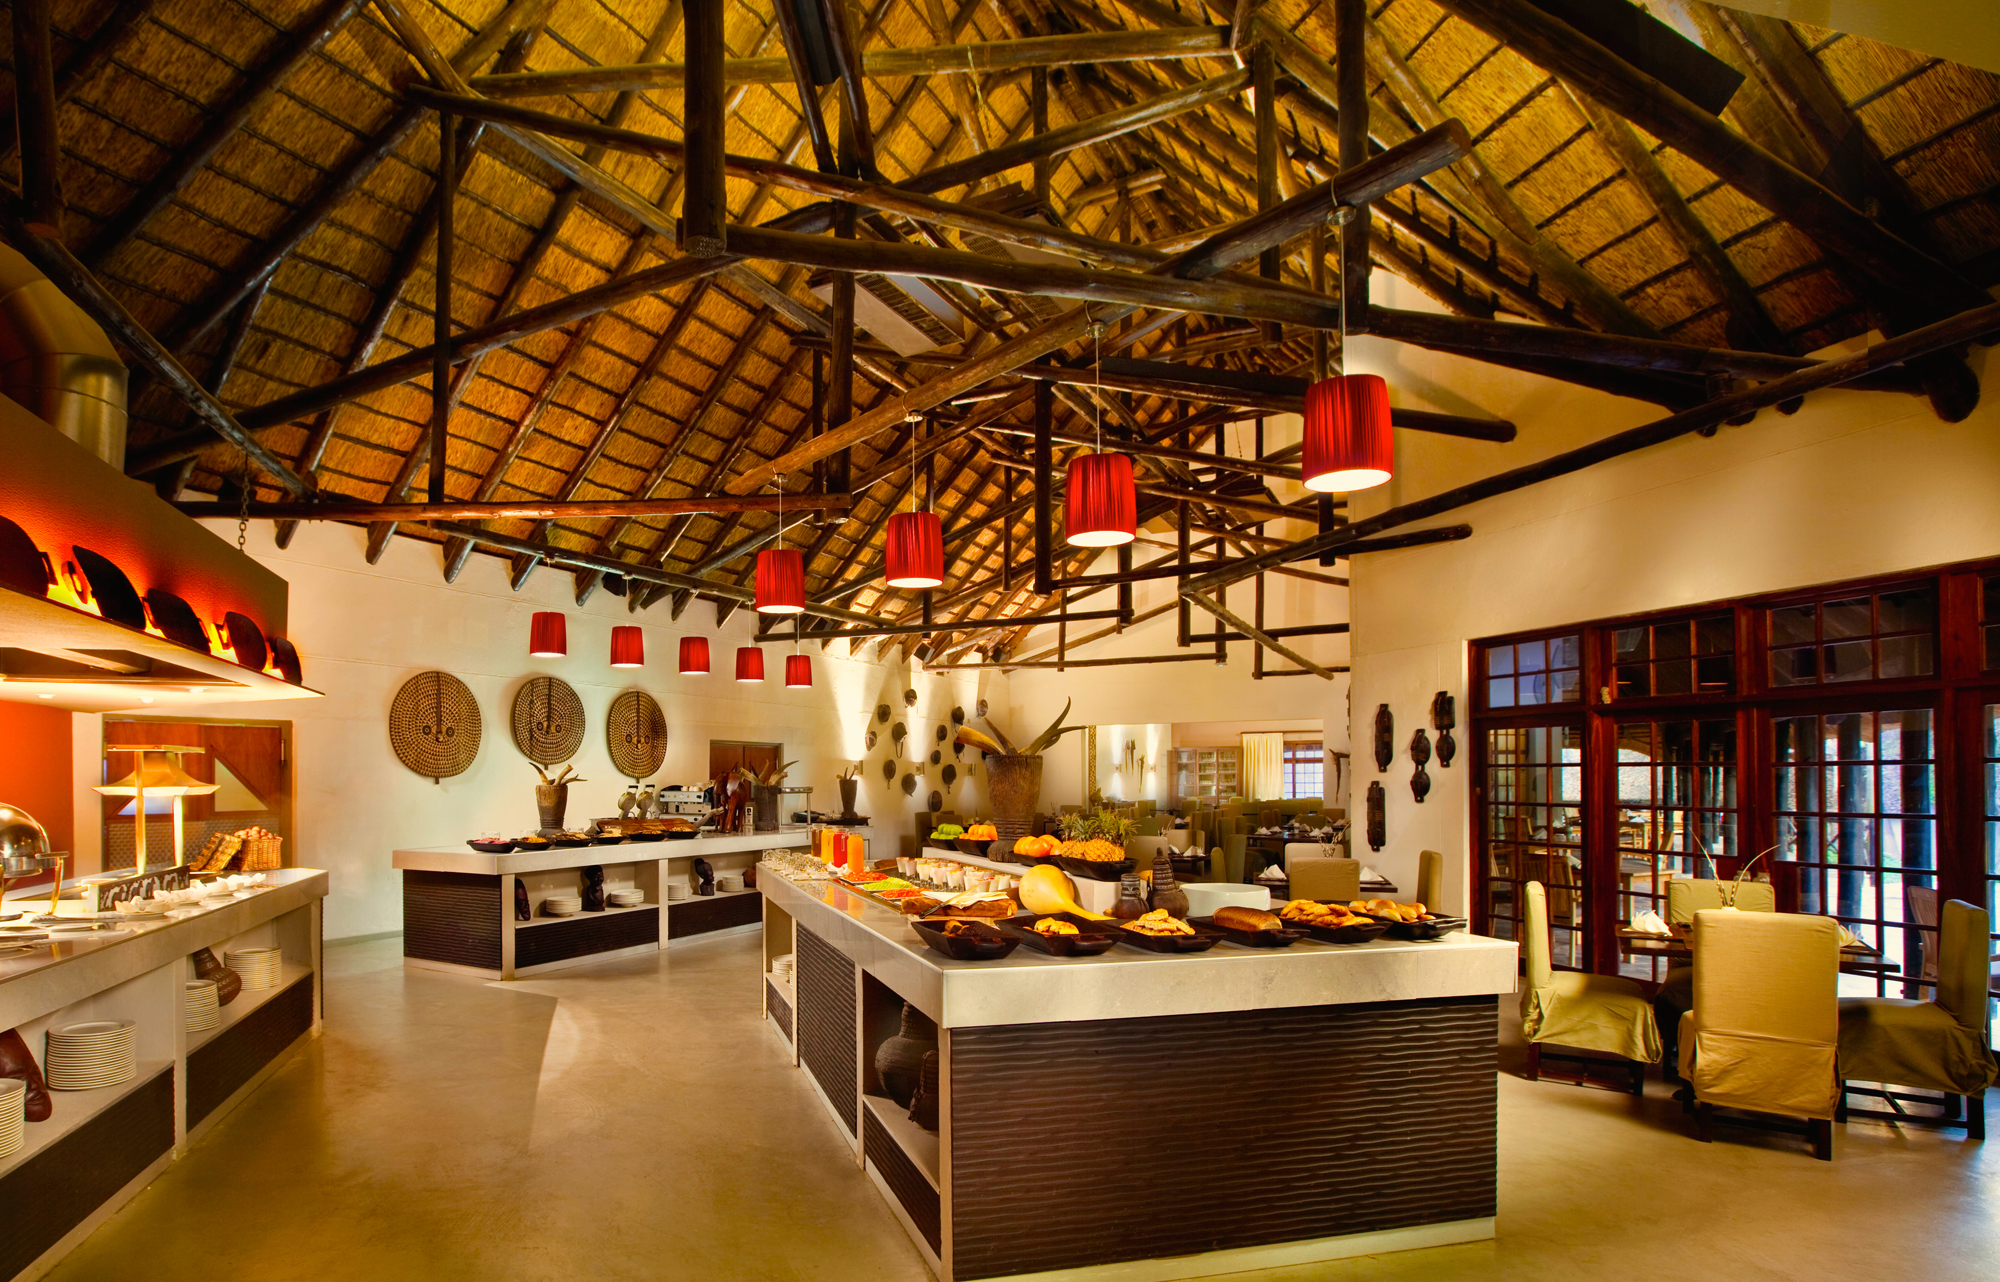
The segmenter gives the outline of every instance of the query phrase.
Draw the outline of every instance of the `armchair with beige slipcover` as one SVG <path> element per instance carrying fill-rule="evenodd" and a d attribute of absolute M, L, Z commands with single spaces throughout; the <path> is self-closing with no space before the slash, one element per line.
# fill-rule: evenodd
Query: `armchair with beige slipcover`
<path fill-rule="evenodd" d="M 1836 992 L 1840 961 L 1840 939 L 1838 923 L 1826 916 L 1710 909 L 1693 914 L 1693 1009 L 1682 1017 L 1679 1030 L 1679 1065 L 1698 1115 L 1698 1139 L 1712 1141 L 1716 1108 L 1803 1118 L 1817 1158 L 1832 1160 L 1833 1121 L 1841 1096 L 1836 1056 L 1840 1028 Z"/>
<path fill-rule="evenodd" d="M 1636 982 L 1619 977 L 1554 970 L 1546 888 L 1539 882 L 1526 883 L 1527 915 L 1524 938 L 1528 977 L 1521 1001 L 1523 1037 L 1529 1042 L 1528 1079 L 1534 1081 L 1545 1075 L 1580 1081 L 1589 1079 L 1588 1073 L 1544 1074 L 1543 1059 L 1606 1067 L 1605 1053 L 1630 1063 L 1620 1066 L 1629 1074 L 1627 1088 L 1634 1095 L 1643 1095 L 1644 1065 L 1661 1059 L 1661 1044 L 1652 1007 Z M 1543 1050 L 1545 1045 L 1601 1053 L 1587 1056 Z"/>
<path fill-rule="evenodd" d="M 1420 854 L 1416 901 L 1424 905 L 1429 912 L 1441 916 L 1448 915 L 1442 903 L 1443 857 L 1442 852 L 1423 850 Z"/>
<path fill-rule="evenodd" d="M 1892 1093 L 1894 1085 L 1945 1092 L 1947 1113 L 1936 1121 L 1967 1127 L 1968 1139 L 1984 1139 L 1984 1090 L 1995 1081 L 1996 1067 L 1987 1036 L 1989 914 L 1963 900 L 1944 903 L 1938 924 L 1936 998 L 1928 1002 L 1880 997 L 1842 998 L 1839 1002 L 1838 1062 L 1842 1088 L 1841 1116 L 1896 1121 L 1913 1120 L 1907 1112 L 1847 1109 L 1844 1096 L 1849 1093 L 1879 1095 L 1895 1106 L 1909 1098 Z M 1849 1080 L 1882 1084 L 1879 1090 L 1846 1086 Z"/>
<path fill-rule="evenodd" d="M 1346 903 L 1358 899 L 1360 892 L 1360 861 L 1324 855 L 1323 848 L 1311 843 L 1293 843 L 1286 846 L 1286 866 L 1291 898 Z"/>
<path fill-rule="evenodd" d="M 1739 882 L 1712 879 L 1676 878 L 1668 883 L 1665 919 L 1670 926 L 1691 926 L 1696 911 L 1721 908 L 1731 901 L 1737 910 L 1770 913 L 1777 911 L 1775 889 L 1772 883 L 1746 880 Z M 1693 1008 L 1693 967 L 1686 963 L 1671 964 L 1653 1001 L 1663 1038 L 1666 1065 L 1670 1068 L 1678 1063 L 1678 1027 L 1681 1016 Z"/>

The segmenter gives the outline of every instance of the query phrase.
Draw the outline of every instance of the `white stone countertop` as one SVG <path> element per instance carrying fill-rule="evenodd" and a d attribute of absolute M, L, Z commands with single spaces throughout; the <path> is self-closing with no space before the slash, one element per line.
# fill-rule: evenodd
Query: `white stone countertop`
<path fill-rule="evenodd" d="M 809 845 L 811 828 L 803 824 L 771 832 L 723 835 L 705 834 L 694 838 L 516 851 L 503 854 L 485 854 L 460 844 L 395 850 L 391 856 L 396 869 L 488 875 L 507 875 L 608 864 L 634 863 L 740 853 L 752 853 L 775 848 L 804 848 Z M 882 835 L 877 829 L 856 827 L 842 830 L 863 833 L 879 848 Z"/>
<path fill-rule="evenodd" d="M 1307 939 L 1281 949 L 1248 948 L 1224 941 L 1201 953 L 1169 955 L 1121 945 L 1096 958 L 1058 958 L 1023 944 L 1002 961 L 958 962 L 928 949 L 902 913 L 833 882 L 795 883 L 766 870 L 757 883 L 769 902 L 836 946 L 943 1027 L 1155 1017 L 1224 1011 L 1509 994 L 1516 990 L 1517 945 L 1460 931 L 1425 943 L 1382 939 L 1359 945 L 1329 945 Z"/>
<path fill-rule="evenodd" d="M 195 906 L 170 918 L 117 922 L 116 933 L 56 940 L 31 946 L 27 952 L 0 954 L 0 1028 L 11 1028 L 163 966 L 174 959 L 217 944 L 327 895 L 330 876 L 320 869 L 290 868 L 268 872 L 266 886 L 214 907 Z M 48 890 L 7 897 L 7 910 L 28 913 L 17 921 L 27 925 L 32 914 L 46 910 Z M 61 916 L 81 913 L 80 904 L 68 901 Z"/>

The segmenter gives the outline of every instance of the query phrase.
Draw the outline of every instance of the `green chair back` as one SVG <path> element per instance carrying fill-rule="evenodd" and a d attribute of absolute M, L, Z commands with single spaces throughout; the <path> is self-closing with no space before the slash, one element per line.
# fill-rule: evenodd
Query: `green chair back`
<path fill-rule="evenodd" d="M 1444 911 L 1442 904 L 1443 855 L 1438 851 L 1424 850 L 1420 854 L 1416 901 L 1424 904 L 1429 911 L 1442 915 Z"/>
<path fill-rule="evenodd" d="M 1942 907 L 1939 925 L 1939 958 L 1936 1001 L 1961 1027 L 1979 1031 L 1983 1041 L 1988 1001 L 1989 969 L 1989 918 L 1987 912 L 1963 900 L 1948 900 Z"/>
<path fill-rule="evenodd" d="M 1545 889 L 1539 881 L 1530 881 L 1525 885 L 1526 908 L 1525 936 L 1523 942 L 1526 958 L 1528 989 L 1541 989 L 1551 984 L 1553 976 L 1551 936 Z"/>
<path fill-rule="evenodd" d="M 1676 878 L 1668 883 L 1667 919 L 1670 924 L 1691 925 L 1696 912 L 1724 907 L 1725 895 L 1732 883 L 1724 880 Z M 1769 882 L 1745 881 L 1737 888 L 1735 907 L 1742 911 L 1776 912 L 1775 887 Z"/>

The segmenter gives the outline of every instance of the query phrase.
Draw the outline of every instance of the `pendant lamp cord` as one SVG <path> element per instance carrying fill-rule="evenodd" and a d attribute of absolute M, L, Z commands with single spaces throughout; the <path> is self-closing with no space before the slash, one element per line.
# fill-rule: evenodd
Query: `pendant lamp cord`
<path fill-rule="evenodd" d="M 1103 453 L 1102 438 L 1102 357 L 1101 342 L 1105 326 L 1100 322 L 1092 321 L 1090 327 L 1094 348 L 1095 387 L 1093 403 L 1095 421 L 1096 453 Z"/>
<path fill-rule="evenodd" d="M 1343 376 L 1345 372 L 1345 331 L 1347 316 L 1347 287 L 1345 255 L 1344 251 L 1346 219 L 1338 219 L 1336 223 L 1336 249 L 1340 275 L 1340 287 L 1338 295 L 1338 331 L 1339 341 L 1334 356 L 1334 369 Z"/>

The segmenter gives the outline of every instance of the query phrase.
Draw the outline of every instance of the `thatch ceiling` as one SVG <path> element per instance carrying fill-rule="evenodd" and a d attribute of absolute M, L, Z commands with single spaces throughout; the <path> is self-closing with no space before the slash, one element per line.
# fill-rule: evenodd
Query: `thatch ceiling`
<path fill-rule="evenodd" d="M 53 9 L 68 247 L 238 415 L 431 344 L 437 120 L 403 93 L 424 76 L 378 7 L 337 0 L 58 0 Z M 1369 52 L 1372 136 L 1384 146 L 1455 116 L 1476 144 L 1476 157 L 1379 201 L 1372 214 L 1374 259 L 1460 313 L 1797 356 L 1881 323 L 1883 298 L 1850 263 L 1635 122 L 1625 122 L 1433 0 L 1376 0 Z M 584 500 L 713 493 L 800 443 L 812 425 L 816 329 L 828 313 L 811 270 L 751 259 L 733 270 L 521 337 L 458 366 L 445 487 L 453 498 Z M 1991 74 L 1851 36 L 1676 0 L 1651 6 L 1747 75 L 1723 119 L 1980 290 L 2000 276 L 2000 82 Z M 466 160 L 456 210 L 453 320 L 470 328 L 678 259 L 674 243 L 599 194 L 584 192 L 500 129 L 461 124 Z M 1074 33 L 1217 25 L 1255 11 L 1278 53 L 1281 193 L 1317 182 L 1337 169 L 1328 90 L 1307 64 L 1334 54 L 1331 3 L 1114 0 L 852 0 L 868 52 Z M 1058 157 L 1050 201 L 1065 226 L 1110 241 L 1179 245 L 1257 209 L 1255 119 L 1247 93 Z M 955 434 L 930 464 L 952 549 L 942 619 L 1046 609 L 1001 563 L 1030 547 L 1024 458 L 1025 386 L 1003 377 L 979 399 L 939 407 L 940 429 L 981 414 L 993 430 Z M 480 89 L 486 74 L 681 60 L 680 0 L 404 0 L 416 22 Z M 260 429 L 266 447 L 329 494 L 389 502 L 423 495 L 432 406 L 427 374 Z M 866 78 L 878 171 L 891 184 L 1032 133 L 1030 73 L 1001 71 Z M 888 508 L 908 498 L 910 429 L 900 427 L 855 448 L 853 510 L 792 536 L 810 550 L 810 589 L 868 613 L 907 617 L 915 602 L 873 580 Z M 747 581 L 750 558 L 717 556 L 774 524 L 768 513 L 493 522 L 507 534 L 727 582 Z M 865 333 L 853 378 L 857 413 L 1074 304 L 950 285 L 938 291 L 963 314 L 921 320 L 931 335 L 971 332 L 926 360 L 902 358 Z M 1048 73 L 1048 124 L 1058 127 L 1236 70 L 1227 54 L 1064 66 Z M 1272 343 L 1227 317 L 1193 316 L 1143 337 L 1125 353 L 1221 369 L 1310 375 L 1312 338 L 1299 329 Z M 198 489 L 234 493 L 244 455 L 221 442 L 202 448 L 184 475 L 161 449 L 199 429 L 179 397 L 143 380 L 133 406 L 132 459 Z M 725 143 L 732 154 L 815 165 L 796 89 L 786 80 L 731 86 Z M 680 88 L 510 97 L 522 106 L 682 139 Z M 678 210 L 681 170 L 650 157 L 596 149 L 583 154 L 660 210 Z M 785 56 L 769 0 L 728 5 L 725 41 L 734 58 Z M 1138 393 L 1103 393 L 1110 430 L 1159 429 L 1210 407 Z M 797 190 L 730 179 L 730 222 L 754 225 L 813 202 Z M 994 243 L 890 215 L 864 221 L 863 234 L 999 254 Z M 1700 381 L 1606 370 L 1603 384 L 1673 404 Z M 1092 390 L 1066 388 L 1057 431 L 1084 428 Z M 1286 279 L 1306 285 L 1305 241 L 1287 246 Z M 1029 184 L 1025 167 L 956 197 Z M 1195 485 L 1183 464 L 1158 463 L 1162 483 Z M 472 549 L 447 539 L 448 574 Z M 633 583 L 634 607 L 668 595 Z M 1218 509 L 1204 525 L 1251 521 Z"/>

